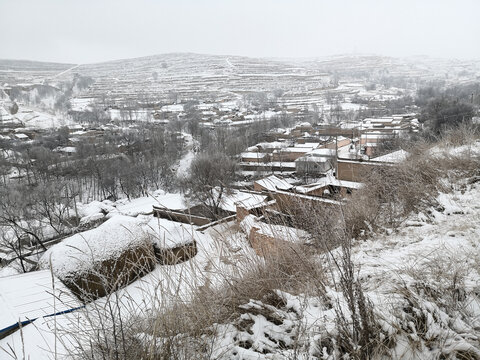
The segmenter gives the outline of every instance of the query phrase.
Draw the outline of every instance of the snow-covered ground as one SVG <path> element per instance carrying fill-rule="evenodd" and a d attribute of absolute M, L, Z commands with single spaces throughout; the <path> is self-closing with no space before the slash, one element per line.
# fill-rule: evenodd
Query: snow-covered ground
<path fill-rule="evenodd" d="M 26 128 L 44 129 L 55 128 L 72 124 L 74 123 L 72 120 L 65 116 L 54 115 L 50 113 L 43 111 L 24 106 L 20 106 L 19 112 L 13 116 L 22 122 Z"/>
<path fill-rule="evenodd" d="M 179 234 L 193 234 L 197 243 L 198 253 L 192 260 L 177 265 L 167 266 L 158 265 L 151 273 L 115 293 L 119 300 L 118 315 L 125 319 L 133 315 L 144 316 L 160 306 L 163 307 L 172 302 L 188 299 L 194 289 L 207 284 L 220 283 L 226 274 L 241 271 L 242 265 L 241 259 L 249 259 L 256 256 L 251 248 L 245 246 L 245 237 L 242 233 L 232 229 L 233 223 L 221 224 L 202 232 L 196 232 L 195 227 L 164 220 L 153 219 L 143 229 L 170 241 L 179 241 Z M 43 359 L 64 358 L 67 351 L 64 346 L 72 346 L 72 342 L 76 342 L 75 333 L 85 329 L 90 329 L 99 318 L 91 319 L 101 315 L 109 317 L 106 312 L 108 302 L 114 298 L 102 298 L 92 303 L 87 305 L 85 309 L 53 318 L 40 318 L 20 332 L 20 331 L 0 340 L 0 350 L 4 354 L 25 354 L 26 358 Z M 147 217 L 129 218 L 136 224 L 145 221 Z M 123 216 L 115 216 L 112 220 L 122 222 Z M 110 236 L 110 241 L 115 244 L 114 237 Z M 56 339 L 56 334 L 61 334 L 61 339 Z M 95 246 L 101 251 L 101 244 Z M 77 266 L 72 262 L 71 268 Z M 93 236 L 88 239 L 94 241 Z M 68 263 L 61 263 L 68 267 Z"/>
<path fill-rule="evenodd" d="M 455 358 L 456 352 L 475 359 L 480 357 L 480 183 L 473 178 L 453 183 L 445 182 L 453 191 L 438 194 L 436 206 L 410 216 L 396 231 L 385 229 L 363 240 L 354 240 L 351 252 L 354 268 L 354 276 L 361 284 L 365 297 L 370 301 L 380 340 L 386 342 L 384 358 L 421 359 Z M 126 201 L 79 204 L 78 210 L 83 218 L 102 216 L 110 219 L 96 229 L 74 236 L 51 249 L 50 253 L 74 253 L 74 261 L 60 255 L 59 269 L 81 267 L 81 244 L 102 254 L 103 250 L 128 245 L 129 228 L 135 229 L 134 233 L 146 232 L 162 241 L 164 246 L 174 246 L 194 237 L 199 251 L 191 260 L 175 265 L 157 265 L 152 272 L 108 297 L 88 304 L 84 310 L 51 318 L 40 319 L 0 341 L 0 354 L 37 359 L 63 358 L 70 341 L 76 341 L 76 334 L 89 331 L 100 321 L 108 321 L 109 306 L 114 302 L 117 316 L 123 319 L 150 317 L 159 309 L 179 301 L 188 301 L 196 290 L 203 287 L 215 287 L 231 275 L 242 273 L 257 257 L 248 242 L 246 234 L 236 223 L 224 223 L 199 232 L 196 227 L 145 215 L 152 205 L 159 202 L 170 208 L 183 207 L 182 197 L 177 194 L 169 194 L 159 191 L 147 197 Z M 300 354 L 305 358 L 338 359 L 338 314 L 343 313 L 348 324 L 350 311 L 340 285 L 341 273 L 332 260 L 341 261 L 343 254 L 340 248 L 317 256 L 318 268 L 325 269 L 325 291 L 320 295 L 275 291 L 284 304 L 275 307 L 255 298 L 242 306 L 243 312 L 238 321 L 249 326 L 240 326 L 235 322 L 219 325 L 209 331 L 212 357 L 224 359 L 288 359 Z M 480 141 L 467 146 L 431 150 L 436 156 L 457 155 L 465 152 L 478 156 Z M 264 231 L 273 236 L 270 226 Z M 108 241 L 108 246 L 103 246 L 101 241 Z"/>
<path fill-rule="evenodd" d="M 439 209 L 430 209 L 430 214 L 415 214 L 395 233 L 376 234 L 367 240 L 355 241 L 352 250 L 355 275 L 361 283 L 365 295 L 371 302 L 381 337 L 392 340 L 391 348 L 385 348 L 385 358 L 406 359 L 429 359 L 448 358 L 467 353 L 473 359 L 480 357 L 480 242 L 480 185 L 478 182 L 461 190 L 438 196 Z M 348 322 L 350 315 L 346 301 L 339 286 L 341 274 L 331 261 L 334 257 L 341 262 L 342 251 L 338 249 L 324 259 L 325 264 L 330 264 L 329 282 L 323 298 L 315 296 L 293 295 L 279 291 L 278 295 L 284 300 L 285 306 L 279 308 L 254 300 L 244 306 L 245 312 L 235 323 L 219 326 L 213 339 L 213 353 L 223 358 L 248 359 L 289 359 L 297 350 L 306 358 L 338 359 L 340 355 L 334 351 L 334 340 L 338 334 L 337 315 L 340 310 L 344 313 Z M 251 326 L 246 329 L 238 326 L 243 321 L 251 322 Z"/>
<path fill-rule="evenodd" d="M 180 160 L 176 172 L 177 177 L 184 178 L 188 173 L 191 163 L 195 156 L 195 150 L 198 145 L 197 141 L 193 139 L 192 135 L 186 133 L 182 133 L 186 142 L 185 147 L 186 153 Z"/>
<path fill-rule="evenodd" d="M 462 350 L 479 355 L 480 301 L 480 253 L 478 240 L 480 236 L 480 187 L 477 183 L 447 194 L 440 194 L 437 199 L 441 207 L 429 209 L 431 214 L 415 214 L 395 233 L 376 234 L 367 240 L 355 241 L 353 245 L 352 258 L 365 295 L 371 302 L 382 333 L 394 339 L 396 344 L 389 351 L 389 357 L 407 359 L 430 359 Z M 252 300 L 244 306 L 245 314 L 241 317 L 254 323 L 248 332 L 230 323 L 216 327 L 216 336 L 212 339 L 213 353 L 224 359 L 274 359 L 263 351 L 276 353 L 276 359 L 285 359 L 292 355 L 291 345 L 300 340 L 302 351 L 313 356 L 322 354 L 324 359 L 336 359 L 336 355 L 323 340 L 337 336 L 336 320 L 339 307 L 348 316 L 349 312 L 341 290 L 335 287 L 340 275 L 336 269 L 331 267 L 330 280 L 325 296 L 333 306 L 325 306 L 325 300 L 300 294 L 294 295 L 277 291 L 286 304 L 281 308 L 274 308 L 257 300 Z M 195 232 L 199 252 L 193 260 L 173 266 L 158 266 L 153 272 L 118 292 L 125 314 L 131 315 L 133 309 L 144 315 L 157 306 L 157 301 L 176 301 L 180 298 L 185 299 L 192 290 L 207 283 L 221 282 L 225 274 L 239 271 L 239 258 L 255 256 L 247 245 L 244 234 L 233 229 L 231 223 L 219 225 L 204 232 Z M 55 324 L 52 319 L 40 319 L 23 330 L 24 351 L 19 331 L 0 341 L 0 348 L 9 349 L 9 344 L 19 354 L 22 350 L 38 359 L 53 358 Z M 68 315 L 57 316 L 56 326 L 71 332 L 75 322 L 83 319 L 89 311 L 81 311 Z M 260 310 L 274 313 L 280 320 L 280 324 L 262 315 Z M 252 342 L 249 350 L 241 346 L 242 341 Z M 331 255 L 339 258 L 342 252 L 337 248 Z M 167 290 L 178 289 L 172 300 Z M 56 342 L 57 351 L 61 352 L 62 344 Z M 96 307 L 107 299 L 99 299 Z M 280 340 L 287 346 L 279 347 Z M 423 318 L 425 323 L 418 323 Z M 304 337 L 296 340 L 295 336 Z"/>

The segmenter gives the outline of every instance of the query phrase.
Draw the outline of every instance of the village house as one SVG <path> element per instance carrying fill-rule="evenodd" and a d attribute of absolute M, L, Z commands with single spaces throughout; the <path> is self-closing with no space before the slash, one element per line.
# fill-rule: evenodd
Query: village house
<path fill-rule="evenodd" d="M 244 162 L 255 162 L 253 163 L 267 162 L 270 160 L 270 156 L 268 153 L 256 152 L 245 152 L 241 154 L 241 161 Z"/>
<path fill-rule="evenodd" d="M 70 146 L 67 146 L 63 147 L 59 147 L 53 150 L 56 152 L 61 153 L 68 156 L 73 156 L 77 151 L 76 147 Z"/>
<path fill-rule="evenodd" d="M 278 129 L 273 129 L 266 133 L 266 140 L 269 141 L 273 142 L 281 140 L 288 140 L 294 138 L 294 137 L 289 130 L 281 128 L 276 128 Z"/>
<path fill-rule="evenodd" d="M 295 165 L 297 174 L 304 175 L 318 175 L 323 174 L 335 167 L 336 157 L 336 151 L 333 149 L 316 149 L 303 156 L 295 160 Z"/>
<path fill-rule="evenodd" d="M 344 147 L 349 145 L 353 142 L 352 141 L 351 139 L 343 136 L 339 136 L 335 138 L 333 138 L 327 143 L 319 147 L 322 147 L 320 148 L 332 149 L 336 149 Z"/>
<path fill-rule="evenodd" d="M 282 249 L 288 248 L 295 244 L 302 244 L 308 240 L 308 233 L 300 229 L 281 225 L 268 224 L 261 221 L 261 219 L 253 215 L 248 215 L 240 222 L 240 226 L 246 234 L 250 245 L 254 250 L 258 256 L 266 257 L 273 255 Z"/>
<path fill-rule="evenodd" d="M 254 172 L 267 173 L 280 173 L 291 174 L 295 172 L 295 162 L 283 162 L 277 161 L 275 162 L 267 162 L 263 163 L 255 162 L 243 162 L 239 163 L 241 171 L 245 172 L 249 172 L 256 173 Z"/>
<path fill-rule="evenodd" d="M 348 159 L 338 159 L 337 164 L 337 173 L 336 175 L 338 179 L 343 180 L 357 182 L 361 182 L 367 172 L 371 170 L 375 166 L 381 166 L 383 163 L 360 160 Z"/>
<path fill-rule="evenodd" d="M 299 206 L 303 207 L 308 206 L 320 208 L 320 207 L 325 209 L 338 207 L 343 205 L 343 202 L 335 200 L 322 198 L 317 196 L 305 195 L 292 192 L 283 191 L 278 191 L 271 194 L 272 199 L 275 200 L 275 208 L 279 211 L 287 214 Z"/>
<path fill-rule="evenodd" d="M 316 149 L 320 147 L 320 142 L 316 141 L 307 142 L 303 142 L 297 141 L 297 144 L 296 142 L 295 147 L 304 148 L 309 148 Z"/>
<path fill-rule="evenodd" d="M 314 131 L 313 125 L 307 122 L 303 122 L 301 123 L 296 125 L 294 129 L 292 129 L 291 133 L 294 137 L 298 137 L 302 136 L 306 134 L 310 135 L 315 132 Z"/>
<path fill-rule="evenodd" d="M 274 175 L 272 175 L 262 179 L 254 182 L 254 190 L 260 192 L 274 192 L 278 190 L 288 191 L 292 189 L 293 185 L 282 179 Z"/>
<path fill-rule="evenodd" d="M 14 138 L 18 140 L 25 141 L 30 140 L 29 136 L 23 133 L 15 133 L 13 136 Z"/>
<path fill-rule="evenodd" d="M 293 162 L 311 151 L 317 147 L 310 146 L 303 146 L 306 144 L 301 144 L 302 146 L 296 146 L 284 148 L 274 151 L 272 155 L 272 161 Z"/>
<path fill-rule="evenodd" d="M 271 153 L 275 150 L 279 150 L 293 145 L 293 141 L 273 141 L 271 142 L 262 142 L 248 148 L 247 151 L 256 151 L 266 153 Z"/>
<path fill-rule="evenodd" d="M 300 186 L 295 187 L 294 191 L 298 193 L 312 196 L 327 197 L 339 196 L 344 199 L 354 191 L 360 189 L 363 185 L 362 183 L 342 180 L 340 180 L 329 174 L 318 181 L 312 184 Z"/>
<path fill-rule="evenodd" d="M 353 159 L 337 159 L 337 179 L 356 182 L 361 182 L 366 173 L 375 167 L 382 166 L 391 166 L 396 163 L 399 163 L 406 159 L 408 153 L 403 150 L 398 150 L 398 151 L 366 161 L 361 159 L 357 160 Z"/>

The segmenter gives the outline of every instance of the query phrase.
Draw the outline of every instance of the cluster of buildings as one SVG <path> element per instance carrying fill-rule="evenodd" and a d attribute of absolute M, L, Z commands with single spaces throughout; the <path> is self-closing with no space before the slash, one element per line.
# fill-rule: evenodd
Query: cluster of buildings
<path fill-rule="evenodd" d="M 369 118 L 359 122 L 342 124 L 338 127 L 319 125 L 315 126 L 308 123 L 301 123 L 292 129 L 275 129 L 268 134 L 269 141 L 251 147 L 241 154 L 240 168 L 244 176 L 257 176 L 261 174 L 273 173 L 287 175 L 322 177 L 330 170 L 337 171 L 338 163 L 343 160 L 358 161 L 369 161 L 379 154 L 388 143 L 397 141 L 409 133 L 418 131 L 420 125 L 414 114 L 405 114 L 379 118 Z"/>
<path fill-rule="evenodd" d="M 380 118 L 371 118 L 352 124 L 342 124 L 338 127 L 315 126 L 308 123 L 302 123 L 290 130 L 278 129 L 270 133 L 270 141 L 258 144 L 249 148 L 241 154 L 240 171 L 247 179 L 250 175 L 254 180 L 251 188 L 254 193 L 266 196 L 265 202 L 256 206 L 244 206 L 239 202 L 236 209 L 236 218 L 248 234 L 250 244 L 260 255 L 266 251 L 270 252 L 280 244 L 287 240 L 283 237 L 271 233 L 271 220 L 280 218 L 284 227 L 287 222 L 288 216 L 295 207 L 308 208 L 312 206 L 320 206 L 326 209 L 346 204 L 350 195 L 362 188 L 364 176 L 374 167 L 389 166 L 404 161 L 409 154 L 403 150 L 389 151 L 387 144 L 398 141 L 396 145 L 409 133 L 419 131 L 419 124 L 413 113 Z M 303 229 L 290 229 L 289 235 L 294 231 Z M 268 217 L 268 223 L 261 220 Z"/>
<path fill-rule="evenodd" d="M 167 207 L 154 206 L 154 216 L 167 220 L 196 226 L 198 232 L 223 222 L 228 223 L 234 221 L 243 229 L 252 248 L 260 255 L 274 251 L 282 244 L 300 240 L 305 241 L 309 235 L 306 230 L 291 220 L 295 209 L 321 209 L 331 212 L 348 203 L 350 196 L 363 187 L 363 181 L 365 174 L 374 167 L 391 166 L 406 159 L 409 154 L 402 149 L 380 155 L 378 148 L 381 143 L 380 139 L 401 138 L 403 133 L 416 130 L 416 119 L 410 115 L 402 115 L 389 118 L 375 119 L 366 119 L 353 128 L 340 127 L 336 128 L 315 127 L 308 123 L 302 123 L 289 130 L 276 130 L 277 136 L 271 141 L 263 142 L 249 148 L 241 154 L 240 173 L 246 175 L 252 175 L 253 180 L 238 183 L 235 189 L 224 195 L 220 205 L 221 212 L 213 217 L 208 215 L 201 205 L 183 209 L 171 209 Z"/>

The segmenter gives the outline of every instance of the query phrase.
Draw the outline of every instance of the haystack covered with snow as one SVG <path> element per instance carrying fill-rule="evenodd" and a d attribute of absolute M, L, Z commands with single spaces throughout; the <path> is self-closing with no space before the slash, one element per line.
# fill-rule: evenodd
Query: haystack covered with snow
<path fill-rule="evenodd" d="M 132 282 L 141 275 L 153 269 L 155 262 L 154 258 L 153 247 L 144 234 L 142 226 L 145 222 L 141 219 L 118 215 L 113 217 L 95 229 L 76 234 L 49 249 L 40 260 L 39 266 L 43 269 L 51 268 L 54 274 L 58 277 L 73 291 L 81 298 L 103 296 L 124 284 Z"/>

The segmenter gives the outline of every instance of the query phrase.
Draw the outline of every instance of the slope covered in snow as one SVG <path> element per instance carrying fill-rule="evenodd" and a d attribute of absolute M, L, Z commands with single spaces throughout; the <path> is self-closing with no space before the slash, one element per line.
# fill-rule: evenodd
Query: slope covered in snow
<path fill-rule="evenodd" d="M 480 220 L 480 187 L 478 182 L 448 194 L 442 193 L 438 196 L 439 207 L 429 209 L 429 214 L 415 214 L 395 233 L 376 234 L 367 240 L 354 241 L 351 252 L 355 274 L 372 309 L 377 328 L 369 330 L 379 334 L 378 341 L 385 342 L 384 349 L 372 358 L 418 359 L 465 358 L 477 359 L 480 355 Z M 224 359 L 287 359 L 299 353 L 304 354 L 305 358 L 336 359 L 340 358 L 338 339 L 346 335 L 339 332 L 339 314 L 343 316 L 349 329 L 352 313 L 340 285 L 343 269 L 332 264 L 341 262 L 344 254 L 340 248 L 323 257 L 323 266 L 329 266 L 328 284 L 323 295 L 318 297 L 304 294 L 293 295 L 280 291 L 276 292 L 281 300 L 276 307 L 266 302 L 252 300 L 244 306 L 245 313 L 231 323 L 219 326 L 213 338 L 213 353 Z"/>
<path fill-rule="evenodd" d="M 103 225 L 57 247 L 61 266 L 79 266 L 74 261 L 67 264 L 68 252 L 77 248 L 86 252 L 94 248 L 101 258 L 103 249 L 100 239 L 109 238 L 109 250 L 126 245 L 133 229 L 138 228 L 163 241 L 162 245 L 172 247 L 191 237 L 195 239 L 198 252 L 191 260 L 174 265 L 159 265 L 149 274 L 109 296 L 90 303 L 80 312 L 57 317 L 54 324 L 50 319 L 39 319 L 24 332 L 27 355 L 48 359 L 56 345 L 54 334 L 59 328 L 69 341 L 89 340 L 95 329 L 105 326 L 118 330 L 119 319 L 129 324 L 136 346 L 154 347 L 160 351 L 174 343 L 182 358 L 204 358 L 229 359 L 339 359 L 347 352 L 354 359 L 367 346 L 373 347 L 367 359 L 480 359 L 480 186 L 477 167 L 469 178 L 443 176 L 441 189 L 434 201 L 423 207 L 421 212 L 411 214 L 395 229 L 379 227 L 366 238 L 352 240 L 351 244 L 324 252 L 314 252 L 311 258 L 304 257 L 292 244 L 289 262 L 271 261 L 256 256 L 248 241 L 247 235 L 252 225 L 263 226 L 246 219 L 243 224 L 225 223 L 198 232 L 196 227 L 141 215 L 136 217 L 121 215 L 113 211 L 109 214 L 112 218 Z M 19 355 L 23 348 L 22 334 L 16 333 L 0 341 L 0 347 L 11 353 L 10 345 Z M 305 269 L 301 275 L 309 279 L 302 287 L 287 286 L 301 281 L 288 267 L 304 265 Z M 86 217 L 104 210 L 105 204 L 98 203 L 80 210 Z M 451 147 L 434 153 L 438 156 L 458 155 L 461 148 Z M 260 296 L 251 289 L 270 282 L 268 296 Z M 111 344 L 118 334 L 101 334 L 100 345 Z M 228 315 L 213 322 L 205 316 L 226 310 Z M 475 155 L 480 143 L 475 142 L 465 151 Z M 157 334 L 154 330 L 166 325 L 167 320 L 169 333 Z M 264 227 L 265 233 L 274 237 L 273 226 Z M 130 203 L 134 207 L 142 207 L 144 199 Z M 275 278 L 280 272 L 284 283 L 275 283 Z M 188 327 L 179 326 L 187 317 Z M 104 232 L 112 224 L 115 232 Z M 126 225 L 131 231 L 123 232 L 122 225 Z M 84 256 L 77 249 L 76 258 Z M 234 296 L 244 301 L 238 305 Z M 369 338 L 362 346 L 362 336 Z M 124 209 L 123 213 L 138 213 Z M 256 273 L 255 266 L 264 270 Z M 200 324 L 189 322 L 196 319 Z"/>

